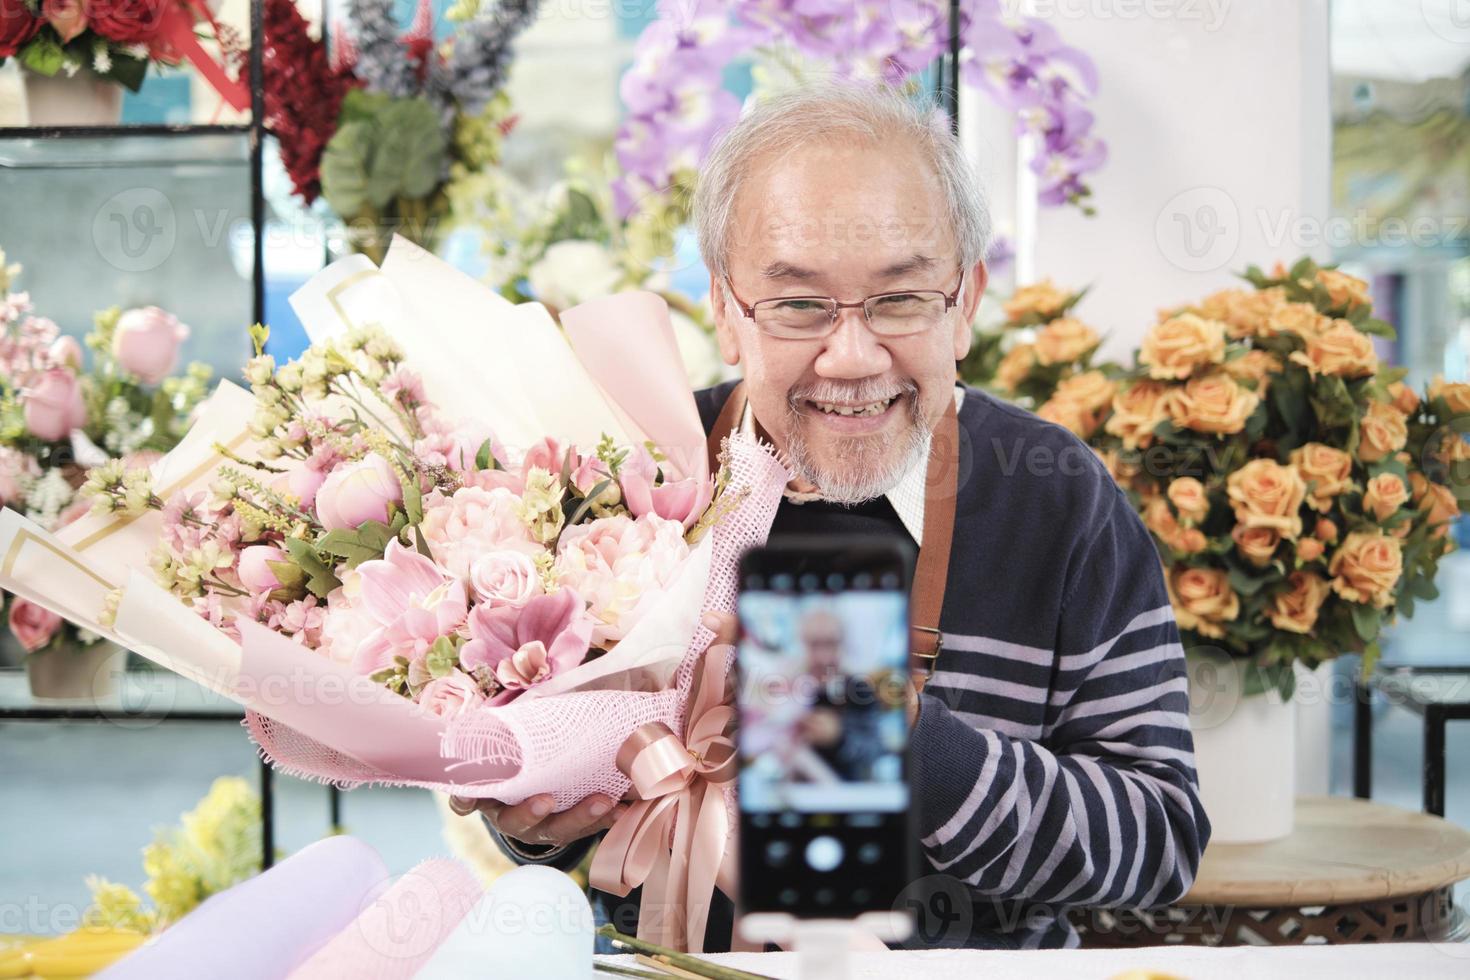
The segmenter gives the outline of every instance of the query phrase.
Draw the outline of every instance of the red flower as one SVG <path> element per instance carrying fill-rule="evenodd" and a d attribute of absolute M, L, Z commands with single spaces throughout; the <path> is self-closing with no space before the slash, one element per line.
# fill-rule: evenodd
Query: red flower
<path fill-rule="evenodd" d="M 33 13 L 22 0 L 0 0 L 0 58 L 10 57 L 17 54 L 21 46 L 31 39 L 43 25 L 45 21 Z"/>
<path fill-rule="evenodd" d="M 307 25 L 292 0 L 265 0 L 263 12 L 265 124 L 278 141 L 282 161 L 297 193 L 309 205 L 320 193 L 320 161 L 326 145 L 337 128 L 341 104 L 346 92 L 362 84 L 352 73 L 350 64 L 332 65 L 323 42 L 310 36 Z"/>
<path fill-rule="evenodd" d="M 85 0 L 86 17 L 90 28 L 102 36 L 119 43 L 149 43 L 156 37 L 163 23 L 165 11 L 174 0 Z"/>

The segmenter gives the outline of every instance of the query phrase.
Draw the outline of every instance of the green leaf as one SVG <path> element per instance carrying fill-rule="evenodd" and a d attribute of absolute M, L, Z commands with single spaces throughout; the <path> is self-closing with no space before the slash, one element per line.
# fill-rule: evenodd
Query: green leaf
<path fill-rule="evenodd" d="M 400 480 L 402 487 L 404 511 L 403 509 L 404 524 L 418 525 L 423 519 L 422 493 L 415 479 Z"/>
<path fill-rule="evenodd" d="M 613 481 L 609 479 L 604 479 L 596 484 L 588 493 L 585 498 L 567 518 L 566 525 L 571 526 L 577 524 L 590 509 L 596 499 Z"/>
<path fill-rule="evenodd" d="M 1397 338 L 1397 333 L 1393 326 L 1387 322 L 1376 318 L 1368 317 L 1358 324 L 1358 329 L 1365 333 L 1376 335 L 1392 340 Z"/>
<path fill-rule="evenodd" d="M 492 440 L 487 438 L 482 444 L 477 452 L 475 459 L 475 465 L 477 470 L 486 470 L 493 469 L 495 461 L 492 450 Z"/>
<path fill-rule="evenodd" d="M 322 193 L 338 216 L 347 221 L 362 214 L 368 204 L 369 163 L 372 147 L 370 127 L 367 122 L 355 121 L 341 124 L 327 144 L 321 158 L 320 167 Z"/>
<path fill-rule="evenodd" d="M 306 575 L 296 563 L 291 561 L 284 561 L 268 560 L 267 564 L 282 588 L 288 590 L 294 590 L 304 587 Z"/>
<path fill-rule="evenodd" d="M 1381 627 L 1382 611 L 1375 607 L 1358 603 L 1351 603 L 1350 606 L 1354 628 L 1363 642 L 1373 642 L 1377 637 Z"/>
<path fill-rule="evenodd" d="M 109 78 L 133 92 L 139 91 L 146 76 L 149 62 L 144 58 L 137 58 L 121 54 L 114 50 L 111 55 L 111 65 L 103 77 Z"/>
<path fill-rule="evenodd" d="M 325 599 L 330 592 L 341 585 L 332 567 L 322 560 L 311 543 L 299 538 L 286 538 L 284 542 L 287 551 L 293 561 L 307 577 L 306 588 L 319 598 Z"/>
<path fill-rule="evenodd" d="M 43 34 L 37 36 L 28 43 L 20 53 L 20 63 L 30 70 L 45 76 L 54 76 L 62 67 L 65 59 L 62 49 L 54 37 Z"/>
<path fill-rule="evenodd" d="M 1374 671 L 1381 655 L 1381 646 L 1376 640 L 1367 645 L 1363 653 L 1360 668 L 1361 676 L 1366 679 Z"/>

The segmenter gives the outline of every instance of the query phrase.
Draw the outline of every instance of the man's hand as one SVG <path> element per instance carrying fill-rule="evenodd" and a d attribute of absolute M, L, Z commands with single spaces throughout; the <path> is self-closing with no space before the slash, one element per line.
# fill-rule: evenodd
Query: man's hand
<path fill-rule="evenodd" d="M 534 796 L 518 804 L 509 805 L 490 800 L 476 800 L 451 796 L 449 802 L 450 808 L 462 817 L 478 810 L 499 833 L 526 844 L 537 845 L 564 845 L 607 829 L 630 804 L 617 802 L 603 794 L 592 794 L 567 810 L 553 814 L 554 798 L 549 795 Z"/>

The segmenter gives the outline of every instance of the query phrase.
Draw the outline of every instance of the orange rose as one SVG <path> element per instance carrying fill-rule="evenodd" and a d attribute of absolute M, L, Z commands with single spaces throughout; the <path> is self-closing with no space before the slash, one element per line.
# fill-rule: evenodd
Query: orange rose
<path fill-rule="evenodd" d="M 1087 439 L 1095 430 L 1099 421 L 1097 413 L 1087 411 L 1086 407 L 1070 399 L 1058 395 L 1051 398 L 1035 411 L 1041 419 L 1063 426 L 1080 438 Z"/>
<path fill-rule="evenodd" d="M 1196 478 L 1186 476 L 1173 479 L 1168 487 L 1167 495 L 1181 517 L 1189 521 L 1197 523 L 1204 520 L 1209 510 L 1209 500 L 1203 484 Z"/>
<path fill-rule="evenodd" d="M 1163 408 L 1176 427 L 1207 433 L 1230 434 L 1241 431 L 1259 403 L 1259 395 L 1242 387 L 1224 372 L 1214 372 L 1192 378 L 1182 387 L 1171 388 L 1164 396 Z"/>
<path fill-rule="evenodd" d="M 1112 413 L 1105 424 L 1105 428 L 1108 433 L 1119 437 L 1127 450 L 1134 450 L 1149 445 L 1152 441 L 1154 429 L 1168 417 L 1163 408 L 1163 397 L 1167 389 L 1163 383 L 1150 380 L 1134 381 L 1128 388 L 1115 394 L 1112 403 Z"/>
<path fill-rule="evenodd" d="M 1239 614 L 1239 598 L 1229 585 L 1228 574 L 1224 570 L 1201 568 L 1174 568 L 1166 578 L 1166 583 L 1179 627 L 1194 630 L 1204 636 L 1218 639 L 1224 636 L 1223 623 L 1235 620 Z"/>
<path fill-rule="evenodd" d="M 1296 554 L 1301 563 L 1311 563 L 1321 558 L 1325 551 L 1325 546 L 1322 541 L 1314 537 L 1306 537 L 1298 540 Z"/>
<path fill-rule="evenodd" d="M 1330 590 L 1328 583 L 1320 576 L 1312 572 L 1296 571 L 1287 577 L 1287 588 L 1275 595 L 1267 609 L 1267 616 L 1276 629 L 1308 635 L 1313 629 L 1321 607 Z"/>
<path fill-rule="evenodd" d="M 1448 431 L 1443 433 L 1432 451 L 1433 458 L 1450 469 L 1451 474 L 1458 476 L 1461 472 L 1461 466 L 1470 462 L 1470 444 L 1460 432 Z"/>
<path fill-rule="evenodd" d="M 1055 396 L 1073 401 L 1082 406 L 1086 411 L 1096 413 L 1108 405 L 1112 400 L 1118 385 L 1106 377 L 1101 371 L 1091 370 L 1068 378 L 1060 383 L 1055 390 Z"/>
<path fill-rule="evenodd" d="M 1273 529 L 1292 541 L 1300 536 L 1302 527 L 1300 511 L 1306 492 L 1305 484 L 1297 470 L 1268 459 L 1254 459 L 1232 474 L 1227 480 L 1227 493 L 1235 512 L 1238 523 L 1247 527 Z"/>
<path fill-rule="evenodd" d="M 1324 542 L 1330 543 L 1336 540 L 1338 535 L 1338 529 L 1336 524 L 1331 520 L 1324 518 L 1319 518 L 1313 532 L 1315 537 Z"/>
<path fill-rule="evenodd" d="M 1309 489 L 1307 501 L 1312 508 L 1320 512 L 1326 512 L 1331 509 L 1333 499 L 1351 487 L 1352 458 L 1345 452 L 1325 444 L 1312 442 L 1305 444 L 1289 454 L 1290 463 L 1299 473 Z"/>
<path fill-rule="evenodd" d="M 1394 407 L 1406 415 L 1414 413 L 1418 408 L 1420 399 L 1415 391 L 1401 381 L 1387 385 L 1387 392 Z"/>
<path fill-rule="evenodd" d="M 1393 591 L 1402 574 L 1402 545 L 1399 539 L 1379 532 L 1353 532 L 1348 534 L 1333 556 L 1327 570 L 1333 576 L 1332 587 L 1341 597 L 1351 602 L 1370 603 L 1379 608 L 1386 608 L 1393 601 Z"/>
<path fill-rule="evenodd" d="M 1175 551 L 1187 554 L 1193 554 L 1203 550 L 1207 545 L 1207 541 L 1202 532 L 1196 528 L 1185 528 L 1180 525 L 1163 497 L 1155 497 L 1146 503 L 1143 513 L 1143 519 L 1146 526 L 1161 542 Z"/>
<path fill-rule="evenodd" d="M 1224 322 L 1230 337 L 1241 338 L 1260 335 L 1267 319 L 1276 308 L 1285 301 L 1285 293 L 1281 287 L 1272 287 L 1266 290 L 1256 291 L 1237 289 L 1227 289 L 1219 291 L 1205 298 L 1194 307 L 1203 318 Z"/>
<path fill-rule="evenodd" d="M 1049 278 L 1039 282 L 1018 288 L 1009 300 L 1004 303 L 1004 309 L 1008 319 L 1014 323 L 1033 313 L 1045 317 L 1055 314 L 1065 306 L 1071 294 L 1057 288 Z"/>
<path fill-rule="evenodd" d="M 1274 309 L 1267 318 L 1260 332 L 1260 336 L 1274 336 L 1284 333 L 1294 334 L 1308 340 L 1321 334 L 1332 324 L 1331 318 L 1320 313 L 1312 303 L 1284 303 Z"/>
<path fill-rule="evenodd" d="M 1405 414 L 1392 406 L 1376 401 L 1369 401 L 1366 411 L 1359 423 L 1359 435 L 1358 458 L 1367 463 L 1377 462 L 1403 448 L 1407 440 L 1407 420 Z"/>
<path fill-rule="evenodd" d="M 1268 389 L 1268 375 L 1281 372 L 1284 366 L 1280 358 L 1271 352 L 1260 349 L 1252 349 L 1241 356 L 1225 362 L 1224 369 L 1234 380 L 1255 382 L 1255 393 L 1260 397 L 1264 397 Z"/>
<path fill-rule="evenodd" d="M 1319 269 L 1316 275 L 1316 281 L 1325 287 L 1334 308 L 1345 310 L 1358 305 L 1366 305 L 1371 303 L 1371 295 L 1367 282 L 1336 270 L 1328 269 Z M 1304 280 L 1303 284 L 1310 288 L 1311 280 Z"/>
<path fill-rule="evenodd" d="M 1196 369 L 1224 361 L 1225 325 L 1219 321 L 1204 319 L 1194 314 L 1185 313 L 1155 325 L 1145 336 L 1139 355 L 1139 362 L 1149 368 L 1150 377 L 1163 380 L 1188 378 Z"/>
<path fill-rule="evenodd" d="M 1138 468 L 1135 463 L 1125 460 L 1116 448 L 1104 451 L 1094 446 L 1088 446 L 1103 464 L 1114 481 L 1121 486 L 1127 486 L 1138 473 Z"/>
<path fill-rule="evenodd" d="M 1408 490 L 1401 478 L 1392 473 L 1382 473 L 1368 480 L 1363 499 L 1363 505 L 1366 512 L 1371 512 L 1380 523 L 1392 516 L 1409 498 Z"/>
<path fill-rule="evenodd" d="M 1377 370 L 1378 360 L 1371 338 L 1345 320 L 1336 320 L 1327 329 L 1308 339 L 1305 351 L 1293 351 L 1289 356 L 1291 361 L 1305 366 L 1313 376 L 1326 375 L 1345 377 L 1360 377 L 1373 374 Z"/>
<path fill-rule="evenodd" d="M 998 387 L 1007 392 L 1014 392 L 1027 377 L 1037 362 L 1035 348 L 1029 344 L 1018 344 L 1010 349 L 1002 358 L 997 367 L 995 382 Z"/>
<path fill-rule="evenodd" d="M 1038 362 L 1044 365 L 1061 364 L 1074 362 L 1095 348 L 1100 342 L 1100 337 L 1095 330 L 1075 318 L 1063 317 L 1051 321 L 1038 331 L 1034 344 Z"/>
<path fill-rule="evenodd" d="M 1460 510 L 1457 500 L 1453 492 L 1448 486 L 1429 480 L 1419 473 L 1410 473 L 1412 492 L 1412 499 L 1416 507 L 1426 513 L 1427 522 L 1432 529 L 1431 536 L 1437 539 L 1444 538 L 1449 530 L 1449 523 L 1459 516 Z"/>
<path fill-rule="evenodd" d="M 1237 549 L 1255 567 L 1264 567 L 1269 564 L 1281 540 L 1280 531 L 1260 526 L 1250 527 L 1238 523 L 1231 533 Z"/>
<path fill-rule="evenodd" d="M 1452 413 L 1457 414 L 1470 413 L 1470 383 L 1446 383 L 1441 376 L 1436 376 L 1429 388 L 1429 395 L 1432 400 L 1442 398 Z"/>

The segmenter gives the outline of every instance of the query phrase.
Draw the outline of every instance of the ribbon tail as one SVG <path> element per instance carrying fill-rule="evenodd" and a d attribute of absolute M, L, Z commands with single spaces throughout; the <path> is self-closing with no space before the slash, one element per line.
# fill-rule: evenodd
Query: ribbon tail
<path fill-rule="evenodd" d="M 596 848 L 589 871 L 589 884 L 594 888 L 623 898 L 640 882 L 632 880 L 629 867 L 638 836 L 653 805 L 653 800 L 635 802 L 608 830 Z"/>
<path fill-rule="evenodd" d="M 670 853 L 664 849 L 659 855 L 647 879 L 643 882 L 637 934 L 639 939 L 676 949 L 683 950 L 678 933 L 682 931 L 682 908 L 676 908 L 668 901 Z"/>
<path fill-rule="evenodd" d="M 706 783 L 700 790 L 697 814 L 687 823 L 692 823 L 685 882 L 685 905 L 688 910 L 687 932 L 691 940 L 691 952 L 701 952 L 711 904 L 727 850 L 729 829 L 722 789 Z"/>

